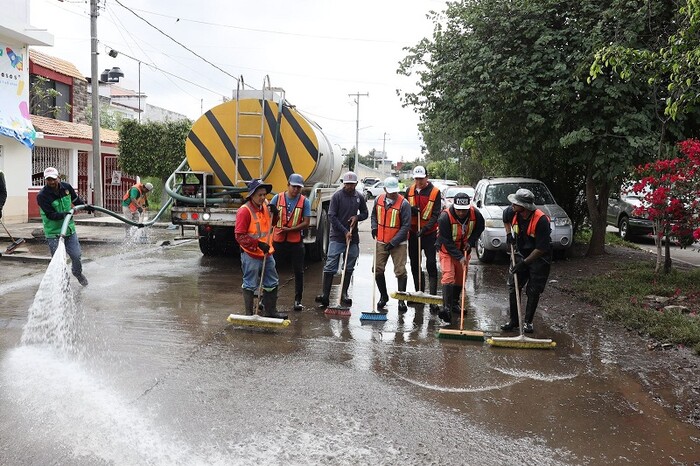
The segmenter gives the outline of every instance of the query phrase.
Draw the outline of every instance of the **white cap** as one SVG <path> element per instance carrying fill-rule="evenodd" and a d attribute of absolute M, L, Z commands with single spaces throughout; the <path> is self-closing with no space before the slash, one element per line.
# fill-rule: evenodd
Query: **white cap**
<path fill-rule="evenodd" d="M 357 176 L 354 172 L 350 171 L 344 174 L 342 178 L 342 183 L 345 184 L 357 184 L 358 180 Z"/>
<path fill-rule="evenodd" d="M 419 178 L 425 178 L 426 176 L 426 171 L 424 167 L 419 165 L 414 168 L 413 173 L 413 177 L 414 179 Z"/>
<path fill-rule="evenodd" d="M 393 177 L 387 177 L 384 181 L 384 188 L 386 192 L 386 193 L 390 194 L 399 192 L 399 187 L 398 180 L 397 178 L 392 176 Z"/>
<path fill-rule="evenodd" d="M 146 183 L 144 186 L 145 189 L 150 192 L 151 190 L 152 192 L 153 187 L 154 186 L 150 183 Z"/>
<path fill-rule="evenodd" d="M 57 179 L 59 178 L 59 174 L 56 168 L 52 167 L 49 167 L 44 170 L 44 178 L 50 178 Z"/>

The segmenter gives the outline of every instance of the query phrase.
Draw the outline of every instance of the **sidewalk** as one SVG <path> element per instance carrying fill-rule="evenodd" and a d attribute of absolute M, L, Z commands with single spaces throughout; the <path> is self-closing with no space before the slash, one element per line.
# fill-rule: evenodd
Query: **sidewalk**
<path fill-rule="evenodd" d="M 30 262 L 42 262 L 50 260 L 48 248 L 44 237 L 42 224 L 40 219 L 32 219 L 28 222 L 16 224 L 5 224 L 6 228 L 15 240 L 22 238 L 26 240 L 11 255 L 4 254 L 6 248 L 12 244 L 12 240 L 3 229 L 0 229 L 0 260 L 10 260 Z M 124 243 L 125 231 L 123 222 L 109 215 L 103 215 L 97 216 L 81 213 L 74 220 L 81 245 L 112 244 Z M 151 241 L 180 236 L 180 228 L 167 229 L 172 225 L 168 222 L 158 222 L 150 227 Z M 194 232 L 190 230 L 184 234 L 194 236 Z"/>

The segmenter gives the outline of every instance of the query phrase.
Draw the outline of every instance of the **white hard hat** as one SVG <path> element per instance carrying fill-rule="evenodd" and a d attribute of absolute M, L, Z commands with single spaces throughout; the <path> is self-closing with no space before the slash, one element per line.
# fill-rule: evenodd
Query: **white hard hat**
<path fill-rule="evenodd" d="M 393 193 L 397 193 L 399 190 L 399 185 L 398 180 L 396 177 L 390 176 L 392 177 L 387 177 L 384 181 L 384 188 L 386 192 L 390 194 Z"/>
<path fill-rule="evenodd" d="M 419 165 L 414 168 L 413 173 L 413 177 L 414 179 L 419 178 L 425 178 L 426 176 L 426 171 L 424 167 Z"/>

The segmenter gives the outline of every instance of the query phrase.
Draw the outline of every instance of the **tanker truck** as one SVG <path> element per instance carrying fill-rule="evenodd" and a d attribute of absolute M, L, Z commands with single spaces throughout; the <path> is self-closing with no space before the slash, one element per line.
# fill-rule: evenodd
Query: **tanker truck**
<path fill-rule="evenodd" d="M 247 193 L 246 182 L 259 177 L 273 186 L 271 194 L 285 192 L 289 175 L 296 172 L 305 178 L 305 186 L 301 191 L 310 201 L 312 212 L 311 223 L 303 238 L 308 258 L 317 261 L 324 258 L 328 247 L 330 226 L 327 213 L 331 197 L 336 190 L 342 164 L 342 155 L 333 151 L 332 145 L 319 126 L 286 101 L 284 89 L 271 87 L 267 77 L 261 90 L 245 90 L 242 77 L 232 99 L 209 110 L 194 123 L 186 141 L 186 158 L 166 183 L 166 190 L 174 201 L 171 210 L 171 221 L 183 229 L 187 225 L 196 227 L 200 250 L 206 256 L 235 254 L 239 251 L 234 232 L 237 211 L 244 204 Z"/>

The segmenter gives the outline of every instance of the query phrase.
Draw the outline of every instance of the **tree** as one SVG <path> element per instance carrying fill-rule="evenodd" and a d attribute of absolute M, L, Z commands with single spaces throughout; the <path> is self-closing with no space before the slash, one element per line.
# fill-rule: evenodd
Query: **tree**
<path fill-rule="evenodd" d="M 32 75 L 32 80 L 29 92 L 29 103 L 32 114 L 46 117 L 56 119 L 60 114 L 69 115 L 72 107 L 70 104 L 56 105 L 56 99 L 62 96 L 61 92 L 52 87 L 51 81 L 47 78 L 37 75 Z"/>
<path fill-rule="evenodd" d="M 603 74 L 604 70 L 610 68 L 624 79 L 635 77 L 646 80 L 650 86 L 663 85 L 667 92 L 665 110 L 665 114 L 674 119 L 680 114 L 692 111 L 700 100 L 700 27 L 700 0 L 687 0 L 679 11 L 675 20 L 681 27 L 667 39 L 666 46 L 654 50 L 630 47 L 617 43 L 601 48 L 596 54 L 590 72 L 593 79 Z"/>
<path fill-rule="evenodd" d="M 119 150 L 118 163 L 121 168 L 127 172 L 137 174 L 142 177 L 149 176 L 158 178 L 164 182 L 185 158 L 185 142 L 192 125 L 191 120 L 184 120 L 161 122 L 149 122 L 141 124 L 132 120 L 124 120 L 119 130 Z"/>
<path fill-rule="evenodd" d="M 649 2 L 640 10 L 638 0 L 583 0 L 576 2 L 513 0 L 462 1 L 448 3 L 445 12 L 431 14 L 435 27 L 432 40 L 425 39 L 408 50 L 408 55 L 400 64 L 399 73 L 418 75 L 419 92 L 403 94 L 404 104 L 415 107 L 421 116 L 421 130 L 428 147 L 470 148 L 469 155 L 478 159 L 483 167 L 503 174 L 531 176 L 542 179 L 551 187 L 560 204 L 574 212 L 584 192 L 593 230 L 588 255 L 604 253 L 607 201 L 611 186 L 618 184 L 633 166 L 653 158 L 659 139 L 660 126 L 655 115 L 663 101 L 649 90 L 610 74 L 588 85 L 589 68 L 596 51 L 617 39 L 631 46 L 649 46 L 669 37 L 665 29 L 675 10 L 665 2 Z M 664 136 L 670 140 L 676 133 L 670 132 Z"/>
<path fill-rule="evenodd" d="M 659 160 L 638 166 L 636 172 L 641 180 L 632 187 L 636 193 L 644 193 L 644 201 L 635 214 L 646 215 L 654 222 L 657 248 L 657 258 L 656 269 L 658 273 L 664 255 L 664 272 L 668 273 L 671 269 L 670 243 L 671 237 L 679 238 L 682 247 L 700 239 L 700 141 L 691 139 L 679 143 L 681 155 L 671 159 Z M 661 251 L 661 238 L 665 238 L 665 255 Z"/>

